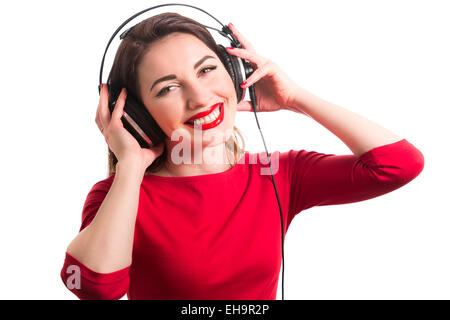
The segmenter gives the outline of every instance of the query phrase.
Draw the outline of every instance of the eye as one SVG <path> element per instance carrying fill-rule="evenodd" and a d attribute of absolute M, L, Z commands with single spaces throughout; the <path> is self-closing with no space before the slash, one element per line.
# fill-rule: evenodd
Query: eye
<path fill-rule="evenodd" d="M 158 92 L 157 97 L 159 97 L 163 96 L 169 91 L 170 91 L 169 89 L 177 86 L 168 86 L 162 89 L 162 90 Z M 218 67 L 216 66 L 212 66 L 204 68 L 200 71 L 201 74 L 205 74 L 210 72 L 210 70 L 214 70 Z M 206 70 L 208 70 L 207 72 L 203 72 Z"/>
<path fill-rule="evenodd" d="M 207 73 L 210 71 L 206 72 L 202 72 L 205 70 L 214 70 L 218 67 L 216 66 L 210 66 L 212 67 L 207 67 L 202 69 L 200 72 L 201 73 Z"/>
<path fill-rule="evenodd" d="M 164 88 L 160 91 L 159 92 L 157 95 L 157 97 L 160 97 L 166 94 L 166 92 L 171 91 L 168 89 L 176 86 L 168 86 Z"/>

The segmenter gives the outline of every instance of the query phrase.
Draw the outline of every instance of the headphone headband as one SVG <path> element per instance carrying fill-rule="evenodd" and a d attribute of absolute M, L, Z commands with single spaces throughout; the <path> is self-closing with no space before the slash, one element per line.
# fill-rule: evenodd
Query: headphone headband
<path fill-rule="evenodd" d="M 132 20 L 138 16 L 150 10 L 165 6 L 172 6 L 177 5 L 190 7 L 196 9 L 205 13 L 211 17 L 215 20 L 222 26 L 222 31 L 211 27 L 206 26 L 202 24 L 205 28 L 208 28 L 216 31 L 220 34 L 228 39 L 234 47 L 242 48 L 241 44 L 234 36 L 228 26 L 223 24 L 217 19 L 213 16 L 204 10 L 199 8 L 192 5 L 183 4 L 177 3 L 170 3 L 154 6 L 149 8 L 141 11 L 135 14 L 123 22 L 116 30 L 111 37 L 107 44 L 105 51 L 103 55 L 100 69 L 99 82 L 98 89 L 100 94 L 102 81 L 103 69 L 105 59 L 107 51 L 111 43 L 120 30 L 127 24 Z M 123 32 L 119 37 L 122 41 L 128 34 L 134 27 L 133 26 Z"/>

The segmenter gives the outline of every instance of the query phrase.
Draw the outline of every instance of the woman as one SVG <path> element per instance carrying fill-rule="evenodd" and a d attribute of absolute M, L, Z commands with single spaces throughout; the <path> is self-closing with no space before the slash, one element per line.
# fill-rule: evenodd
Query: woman
<path fill-rule="evenodd" d="M 96 121 L 110 149 L 109 177 L 95 184 L 88 195 L 83 208 L 80 232 L 67 248 L 66 258 L 61 274 L 64 285 L 81 299 L 117 299 L 127 293 L 129 299 L 275 299 L 281 262 L 280 236 L 278 207 L 270 175 L 263 173 L 267 163 L 263 156 L 255 157 L 238 146 L 234 124 L 236 111 L 252 111 L 249 101 L 238 101 L 233 83 L 218 55 L 213 40 L 206 29 L 197 22 L 174 13 L 164 13 L 145 20 L 132 29 L 120 45 L 109 79 L 110 87 L 121 84 L 127 89 L 122 91 L 111 116 L 108 110 L 108 87 L 102 86 Z M 351 149 L 354 154 L 341 156 L 304 151 L 274 152 L 271 156 L 276 183 L 284 215 L 284 233 L 296 214 L 314 206 L 350 203 L 373 198 L 397 189 L 415 178 L 423 169 L 424 159 L 420 151 L 407 141 L 378 125 L 354 113 L 318 98 L 297 85 L 273 62 L 257 54 L 251 45 L 231 23 L 228 27 L 243 45 L 242 49 L 227 49 L 229 53 L 250 61 L 255 71 L 242 87 L 254 85 L 259 112 L 287 110 L 309 116 L 331 131 Z M 123 126 L 121 120 L 127 92 L 139 98 L 165 135 L 150 149 L 141 148 L 139 144 Z M 194 120 L 202 116 L 208 111 L 210 117 Z"/>

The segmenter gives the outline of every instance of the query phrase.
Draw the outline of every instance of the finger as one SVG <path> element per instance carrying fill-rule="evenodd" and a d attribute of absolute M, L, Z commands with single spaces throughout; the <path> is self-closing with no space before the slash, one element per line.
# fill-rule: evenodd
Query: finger
<path fill-rule="evenodd" d="M 114 108 L 111 119 L 112 120 L 121 122 L 119 121 L 123 115 L 123 111 L 126 99 L 127 92 L 125 88 L 122 88 L 121 93 L 120 93 Z"/>
<path fill-rule="evenodd" d="M 104 127 L 103 126 L 101 122 L 100 123 L 99 114 L 99 108 L 98 106 L 95 120 L 95 122 L 100 130 Z"/>
<path fill-rule="evenodd" d="M 99 104 L 96 110 L 95 121 L 98 126 L 100 126 L 101 123 L 99 121 L 99 110 L 100 106 Z"/>
<path fill-rule="evenodd" d="M 103 84 L 102 83 L 102 87 L 100 91 L 100 99 L 98 109 L 98 114 L 100 129 L 102 128 L 106 128 L 109 124 L 110 120 L 110 113 L 108 107 L 108 90 L 107 85 Z"/>
<path fill-rule="evenodd" d="M 265 64 L 260 67 L 253 72 L 252 75 L 241 84 L 241 88 L 247 88 L 255 83 L 267 75 L 268 75 L 270 66 L 269 64 Z"/>
<path fill-rule="evenodd" d="M 238 104 L 243 101 L 244 101 L 246 94 L 246 90 L 248 89 L 244 88 L 243 87 L 242 97 L 241 95 L 241 99 L 242 100 L 238 101 Z"/>
<path fill-rule="evenodd" d="M 232 54 L 236 56 L 244 59 L 249 61 L 257 66 L 264 64 L 267 60 L 267 59 L 261 56 L 254 52 L 250 51 L 246 49 L 235 48 L 231 47 L 227 47 L 226 49 L 228 53 Z"/>
<path fill-rule="evenodd" d="M 255 51 L 253 45 L 240 33 L 232 23 L 229 23 L 228 26 L 229 27 L 233 34 L 241 44 L 242 44 L 243 48 L 247 49 L 251 51 Z"/>

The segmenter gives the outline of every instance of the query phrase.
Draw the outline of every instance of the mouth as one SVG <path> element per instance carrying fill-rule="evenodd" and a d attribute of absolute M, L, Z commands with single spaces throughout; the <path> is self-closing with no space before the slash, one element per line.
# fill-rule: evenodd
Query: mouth
<path fill-rule="evenodd" d="M 218 103 L 213 105 L 210 110 L 206 111 L 207 112 L 200 113 L 191 118 L 187 121 L 184 124 L 190 127 L 195 128 L 206 130 L 207 129 L 213 128 L 219 125 L 223 120 L 224 116 L 224 112 L 223 103 Z"/>

